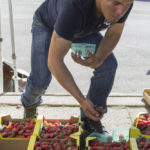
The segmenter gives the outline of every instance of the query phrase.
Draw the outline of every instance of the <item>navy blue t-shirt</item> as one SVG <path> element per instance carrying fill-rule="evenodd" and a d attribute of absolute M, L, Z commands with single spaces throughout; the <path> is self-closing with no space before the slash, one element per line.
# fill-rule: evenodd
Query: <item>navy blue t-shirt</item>
<path fill-rule="evenodd" d="M 45 0 L 45 2 L 37 9 L 35 13 L 38 17 L 41 22 L 51 30 L 55 29 L 57 33 L 58 34 L 62 37 L 66 39 L 71 41 L 77 38 L 85 37 L 86 36 L 93 33 L 98 32 L 105 29 L 109 27 L 110 23 L 105 22 L 105 18 L 100 19 L 97 15 L 95 1 L 93 0 Z M 123 23 L 127 18 L 133 5 L 134 4 L 132 4 L 128 11 L 118 22 L 119 23 Z"/>

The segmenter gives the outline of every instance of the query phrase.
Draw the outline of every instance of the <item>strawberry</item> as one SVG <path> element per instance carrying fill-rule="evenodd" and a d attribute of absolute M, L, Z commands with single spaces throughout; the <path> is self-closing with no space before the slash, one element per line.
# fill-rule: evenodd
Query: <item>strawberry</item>
<path fill-rule="evenodd" d="M 7 137 L 9 135 L 5 132 L 3 132 L 2 135 L 2 137 Z"/>
<path fill-rule="evenodd" d="M 24 131 L 25 130 L 21 130 L 17 133 L 20 135 L 22 135 Z"/>
<path fill-rule="evenodd" d="M 119 140 L 120 142 L 125 141 L 124 135 L 122 134 L 119 135 Z"/>
<path fill-rule="evenodd" d="M 94 107 L 98 113 L 101 119 L 103 117 L 105 110 L 104 111 L 103 107 L 98 107 L 95 105 Z"/>
<path fill-rule="evenodd" d="M 6 121 L 2 124 L 8 126 L 10 124 L 8 123 L 10 122 Z"/>
<path fill-rule="evenodd" d="M 49 145 L 49 143 L 44 140 L 41 144 L 42 145 Z"/>
<path fill-rule="evenodd" d="M 23 134 L 25 138 L 27 138 L 32 134 L 28 133 L 25 133 Z"/>
<path fill-rule="evenodd" d="M 41 150 L 43 149 L 39 146 L 34 149 L 36 150 Z"/>
<path fill-rule="evenodd" d="M 72 124 L 71 123 L 67 123 L 64 125 L 68 126 Z"/>
<path fill-rule="evenodd" d="M 35 147 L 39 147 L 40 146 L 40 142 L 38 141 L 36 141 L 35 146 Z"/>
<path fill-rule="evenodd" d="M 61 150 L 61 148 L 60 143 L 59 145 L 58 143 L 54 145 L 54 150 Z"/>
<path fill-rule="evenodd" d="M 16 109 L 20 109 L 21 107 L 22 106 L 18 105 L 17 104 Z"/>
<path fill-rule="evenodd" d="M 26 138 L 22 135 L 18 135 L 15 137 L 20 138 Z"/>
<path fill-rule="evenodd" d="M 49 148 L 49 146 L 47 145 L 45 145 L 41 143 L 40 148 L 43 150 L 48 150 Z"/>
<path fill-rule="evenodd" d="M 18 133 L 18 130 L 15 128 L 13 128 L 12 131 L 14 134 L 15 135 L 19 134 Z"/>
<path fill-rule="evenodd" d="M 55 134 L 54 133 L 50 133 L 48 137 L 49 138 L 54 138 Z"/>
<path fill-rule="evenodd" d="M 66 150 L 67 149 L 67 145 L 63 145 L 62 148 L 62 150 Z"/>
<path fill-rule="evenodd" d="M 49 137 L 49 134 L 45 133 L 43 138 L 46 139 Z"/>
<path fill-rule="evenodd" d="M 20 124 L 16 122 L 14 125 L 15 128 Z"/>
<path fill-rule="evenodd" d="M 72 147 L 68 147 L 67 150 L 76 150 L 76 148 Z M 94 150 L 95 150 L 95 149 L 94 148 Z"/>

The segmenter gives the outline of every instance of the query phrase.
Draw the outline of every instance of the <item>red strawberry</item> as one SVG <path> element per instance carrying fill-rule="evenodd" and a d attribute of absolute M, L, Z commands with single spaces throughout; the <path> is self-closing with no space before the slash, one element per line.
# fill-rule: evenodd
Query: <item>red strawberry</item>
<path fill-rule="evenodd" d="M 13 134 L 16 135 L 18 134 L 18 130 L 15 128 L 13 128 L 12 131 Z"/>
<path fill-rule="evenodd" d="M 43 149 L 39 146 L 34 149 L 36 150 L 41 150 Z"/>
<path fill-rule="evenodd" d="M 5 121 L 4 124 L 5 125 L 7 126 L 9 123 L 8 121 Z"/>
<path fill-rule="evenodd" d="M 21 130 L 17 133 L 20 135 L 22 135 L 24 131 L 25 130 Z"/>
<path fill-rule="evenodd" d="M 59 145 L 58 143 L 54 145 L 54 150 L 61 150 L 61 148 L 60 143 Z"/>
<path fill-rule="evenodd" d="M 17 104 L 16 109 L 20 109 L 21 107 L 22 106 L 18 105 Z"/>
<path fill-rule="evenodd" d="M 38 141 L 35 143 L 35 147 L 39 147 L 40 146 L 40 142 Z"/>
<path fill-rule="evenodd" d="M 42 142 L 40 146 L 42 150 L 48 150 L 49 148 L 49 146 L 47 145 L 42 145 Z"/>
<path fill-rule="evenodd" d="M 50 138 L 54 138 L 55 134 L 54 133 L 50 133 L 48 137 Z"/>
<path fill-rule="evenodd" d="M 2 137 L 7 137 L 9 135 L 5 132 L 3 132 L 2 135 Z"/>
<path fill-rule="evenodd" d="M 63 145 L 62 148 L 62 150 L 66 150 L 67 149 L 67 145 Z"/>
<path fill-rule="evenodd" d="M 25 138 L 27 138 L 32 134 L 28 133 L 25 133 L 23 134 Z"/>
<path fill-rule="evenodd" d="M 18 135 L 15 137 L 20 138 L 26 138 L 22 135 Z"/>

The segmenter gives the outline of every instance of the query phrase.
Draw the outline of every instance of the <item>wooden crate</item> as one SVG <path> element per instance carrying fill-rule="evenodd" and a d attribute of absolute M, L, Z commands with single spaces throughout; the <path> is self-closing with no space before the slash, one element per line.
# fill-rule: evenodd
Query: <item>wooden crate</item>
<path fill-rule="evenodd" d="M 150 106 L 150 89 L 144 89 L 143 94 L 143 98 L 145 99 L 149 106 Z"/>

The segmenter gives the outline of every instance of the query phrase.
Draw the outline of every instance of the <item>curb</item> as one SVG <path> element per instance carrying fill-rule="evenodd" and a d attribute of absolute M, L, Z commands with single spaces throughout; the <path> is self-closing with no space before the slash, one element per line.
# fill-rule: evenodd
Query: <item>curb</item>
<path fill-rule="evenodd" d="M 110 93 L 109 97 L 141 97 L 144 96 L 140 93 Z M 22 92 L 8 92 L 6 93 L 0 93 L 0 96 L 21 96 Z M 72 96 L 72 95 L 65 93 L 45 93 L 44 96 Z M 84 96 L 87 96 L 85 95 L 87 94 L 83 93 Z"/>
<path fill-rule="evenodd" d="M 78 105 L 74 104 L 70 104 L 66 105 L 68 104 L 63 105 L 59 104 L 39 104 L 41 105 L 37 107 L 80 107 L 80 105 L 76 104 Z M 113 104 L 109 104 L 106 106 L 111 108 L 115 107 L 113 108 L 119 107 L 117 108 L 122 107 L 126 107 L 135 108 L 139 107 L 137 108 L 145 107 L 145 104 L 141 105 L 129 105 L 131 104 L 127 105 L 122 105 L 124 104 L 120 105 Z M 12 104 L 4 103 L 0 103 L 0 107 L 5 106 L 5 107 L 8 106 L 14 106 L 21 105 L 22 107 L 22 104 L 16 103 Z"/>
<path fill-rule="evenodd" d="M 145 107 L 145 102 L 142 95 L 138 94 L 134 95 L 132 94 L 126 94 L 124 95 L 119 93 L 115 94 L 113 93 L 108 97 L 107 104 L 108 107 Z M 44 100 L 43 103 L 41 103 L 39 107 L 74 107 L 80 107 L 79 103 L 70 95 L 68 94 L 47 94 L 43 95 L 43 97 Z M 20 100 L 21 94 L 22 93 L 6 93 L 2 96 L 0 96 L 0 106 L 11 106 L 22 105 Z"/>

